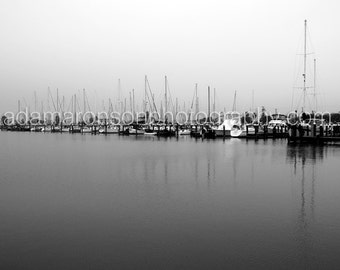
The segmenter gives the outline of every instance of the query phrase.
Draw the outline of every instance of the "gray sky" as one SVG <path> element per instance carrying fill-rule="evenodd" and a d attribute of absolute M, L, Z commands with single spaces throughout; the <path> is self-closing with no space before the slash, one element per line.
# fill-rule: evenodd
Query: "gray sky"
<path fill-rule="evenodd" d="M 172 96 L 189 103 L 192 97 L 195 83 L 199 83 L 199 93 L 202 106 L 206 104 L 207 85 L 216 88 L 218 108 L 232 109 L 233 93 L 237 90 L 237 110 L 248 110 L 252 102 L 252 89 L 255 94 L 255 105 L 287 112 L 291 107 L 293 86 L 302 86 L 301 71 L 297 67 L 302 64 L 302 57 L 296 55 L 303 44 L 303 21 L 307 18 L 311 42 L 308 50 L 316 53 L 309 56 L 308 71 L 313 71 L 312 60 L 317 57 L 317 86 L 319 105 L 331 111 L 340 111 L 340 93 L 339 89 L 340 41 L 339 35 L 340 21 L 338 1 L 258 0 L 233 1 L 137 0 L 110 1 L 62 0 L 55 1 L 39 0 L 32 1 L 2 0 L 0 4 L 0 31 L 1 35 L 0 50 L 0 112 L 16 110 L 17 99 L 24 99 L 33 105 L 34 90 L 38 95 L 39 100 L 46 100 L 48 85 L 56 94 L 56 88 L 68 98 L 79 90 L 85 88 L 93 101 L 95 96 L 100 107 L 102 99 L 117 96 L 117 80 L 121 78 L 122 90 L 128 98 L 128 93 L 133 87 L 141 103 L 144 86 L 144 74 L 148 76 L 155 97 L 159 100 L 163 94 L 164 75 L 168 76 Z M 301 95 L 301 90 L 297 89 L 294 98 L 296 104 Z"/>

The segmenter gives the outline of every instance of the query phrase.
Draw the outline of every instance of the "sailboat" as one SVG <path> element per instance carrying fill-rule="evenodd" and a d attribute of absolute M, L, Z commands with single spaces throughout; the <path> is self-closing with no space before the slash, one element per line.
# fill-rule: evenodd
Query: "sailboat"
<path fill-rule="evenodd" d="M 220 137 L 224 136 L 229 137 L 231 136 L 231 130 L 232 130 L 234 126 L 239 126 L 241 125 L 240 120 L 240 116 L 236 111 L 236 96 L 237 92 L 235 90 L 234 97 L 232 111 L 232 112 L 225 114 L 226 118 L 223 123 L 216 128 L 213 128 L 217 137 L 219 136 Z"/>
<path fill-rule="evenodd" d="M 112 126 L 108 126 L 105 132 L 105 128 L 104 127 L 100 128 L 99 133 L 106 134 L 118 134 L 119 129 L 116 127 Z"/>
<path fill-rule="evenodd" d="M 316 113 L 316 106 L 315 83 L 315 82 L 316 60 L 314 58 L 314 86 L 312 87 L 308 87 L 307 84 L 307 55 L 310 53 L 307 53 L 307 20 L 305 20 L 304 23 L 304 48 L 303 55 L 304 59 L 303 64 L 303 87 L 299 87 L 303 90 L 303 95 L 302 116 L 302 120 L 298 121 L 298 126 L 297 130 L 299 131 L 299 135 L 304 137 L 313 136 L 312 127 L 310 123 L 312 119 L 305 117 L 307 116 L 306 111 L 306 107 L 307 89 L 310 88 L 314 88 L 315 109 L 314 107 L 314 109 Z M 290 137 L 292 132 L 292 131 L 290 128 L 289 133 Z M 316 122 L 314 118 L 314 120 L 314 125 Z"/>

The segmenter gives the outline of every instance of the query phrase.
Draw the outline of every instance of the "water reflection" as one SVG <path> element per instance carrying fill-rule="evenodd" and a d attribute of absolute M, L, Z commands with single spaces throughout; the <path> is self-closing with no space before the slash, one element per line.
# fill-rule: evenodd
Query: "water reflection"
<path fill-rule="evenodd" d="M 322 163 L 324 156 L 328 149 L 324 147 L 302 146 L 287 146 L 287 163 L 293 164 L 293 179 L 300 181 L 300 204 L 298 216 L 297 238 L 299 246 L 301 262 L 303 262 L 303 267 L 308 268 L 312 259 L 310 256 L 311 251 L 313 248 L 314 242 L 312 230 L 315 220 L 316 188 L 317 180 L 317 166 Z"/>
<path fill-rule="evenodd" d="M 327 152 L 327 147 L 315 146 L 310 146 L 298 145 L 296 146 L 292 145 L 288 145 L 287 148 L 287 159 L 288 163 L 294 163 L 295 166 L 297 161 L 298 162 L 311 163 L 322 162 Z"/>
<path fill-rule="evenodd" d="M 311 198 L 309 201 L 311 213 L 311 217 L 314 217 L 315 204 L 316 182 L 316 175 L 317 165 L 322 164 L 324 158 L 327 153 L 327 147 L 301 146 L 287 146 L 287 162 L 293 165 L 293 173 L 294 177 L 301 180 L 301 210 L 300 215 L 303 227 L 307 227 L 306 220 L 306 204 L 307 196 Z M 306 194 L 306 185 L 310 184 L 310 194 Z M 299 167 L 301 169 L 299 172 Z"/>

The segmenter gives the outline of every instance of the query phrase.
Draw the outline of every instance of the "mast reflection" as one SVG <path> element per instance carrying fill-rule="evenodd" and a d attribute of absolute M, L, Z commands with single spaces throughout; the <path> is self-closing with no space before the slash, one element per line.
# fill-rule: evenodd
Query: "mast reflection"
<path fill-rule="evenodd" d="M 297 225 L 297 243 L 300 247 L 301 254 L 300 255 L 305 265 L 303 266 L 308 268 L 309 264 L 309 252 L 313 247 L 313 236 L 311 226 L 315 218 L 316 191 L 317 177 L 317 164 L 323 163 L 322 162 L 327 149 L 326 147 L 320 147 L 299 145 L 297 146 L 287 146 L 287 162 L 293 164 L 293 179 L 300 182 L 298 186 L 300 187 L 299 196 L 299 202 Z"/>

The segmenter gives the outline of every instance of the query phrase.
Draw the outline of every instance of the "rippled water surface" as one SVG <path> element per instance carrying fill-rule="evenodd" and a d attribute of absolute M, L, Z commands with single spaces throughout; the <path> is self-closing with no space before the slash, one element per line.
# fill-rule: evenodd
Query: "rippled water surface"
<path fill-rule="evenodd" d="M 139 137 L 57 134 L 44 134 L 0 132 L 0 269 L 339 269 L 340 229 L 340 147 L 288 146 L 285 140 L 250 141 L 234 139 L 203 141 L 185 137 L 165 139 Z"/>

